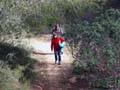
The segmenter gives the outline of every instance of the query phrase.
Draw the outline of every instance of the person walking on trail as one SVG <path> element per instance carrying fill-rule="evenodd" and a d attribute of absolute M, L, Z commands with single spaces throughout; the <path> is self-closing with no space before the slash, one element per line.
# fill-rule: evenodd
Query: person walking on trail
<path fill-rule="evenodd" d="M 52 30 L 53 37 L 55 33 L 56 35 L 56 33 L 62 36 L 63 34 L 64 33 L 62 28 L 57 24 L 56 24 Z"/>
<path fill-rule="evenodd" d="M 65 32 L 64 33 L 64 28 L 63 27 L 59 25 L 59 27 L 58 32 L 60 36 L 61 34 L 62 38 L 63 36 Z"/>
<path fill-rule="evenodd" d="M 51 51 L 55 50 L 54 51 L 55 60 L 55 64 L 56 64 L 58 60 L 58 65 L 61 65 L 61 49 L 65 46 L 63 45 L 64 43 L 64 38 L 61 37 L 61 36 L 56 33 L 55 33 L 52 39 L 51 44 Z M 60 45 L 61 45 L 61 46 L 60 47 Z"/>

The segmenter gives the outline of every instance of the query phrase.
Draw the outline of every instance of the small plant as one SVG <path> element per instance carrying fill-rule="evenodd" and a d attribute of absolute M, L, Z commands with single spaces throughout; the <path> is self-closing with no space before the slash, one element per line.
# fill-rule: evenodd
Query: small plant
<path fill-rule="evenodd" d="M 75 68 L 74 66 L 73 72 L 77 74 L 80 74 L 81 68 L 82 67 L 77 66 Z"/>

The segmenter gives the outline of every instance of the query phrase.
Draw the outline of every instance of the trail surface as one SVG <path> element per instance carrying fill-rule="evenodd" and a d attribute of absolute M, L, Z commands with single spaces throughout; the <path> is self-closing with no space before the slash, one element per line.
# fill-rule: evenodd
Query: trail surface
<path fill-rule="evenodd" d="M 60 65 L 54 64 L 54 56 L 53 51 L 52 53 L 50 48 L 51 40 L 51 36 L 49 35 L 43 35 L 38 37 L 32 38 L 30 39 L 29 42 L 32 47 L 33 47 L 34 51 L 32 55 L 32 57 L 38 60 L 38 62 L 34 65 L 35 69 L 36 76 L 35 76 L 36 78 L 32 84 L 32 86 L 33 90 L 69 90 L 69 88 L 71 88 L 70 84 L 66 82 L 67 78 L 71 72 L 72 66 L 71 68 L 72 57 L 67 46 L 63 49 L 62 62 L 62 64 Z"/>

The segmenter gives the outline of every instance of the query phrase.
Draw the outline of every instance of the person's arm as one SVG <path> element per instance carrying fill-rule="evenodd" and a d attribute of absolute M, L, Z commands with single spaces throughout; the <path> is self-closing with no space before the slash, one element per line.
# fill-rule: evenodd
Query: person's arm
<path fill-rule="evenodd" d="M 61 43 L 63 43 L 65 41 L 64 38 L 61 37 Z"/>
<path fill-rule="evenodd" d="M 53 42 L 53 38 L 51 41 L 51 51 L 53 51 L 54 46 Z"/>

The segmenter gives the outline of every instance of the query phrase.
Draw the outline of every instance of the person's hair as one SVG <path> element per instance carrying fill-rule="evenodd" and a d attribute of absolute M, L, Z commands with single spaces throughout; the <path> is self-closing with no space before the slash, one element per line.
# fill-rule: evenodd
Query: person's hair
<path fill-rule="evenodd" d="M 60 26 L 57 24 L 54 25 L 55 29 L 56 28 Z"/>

